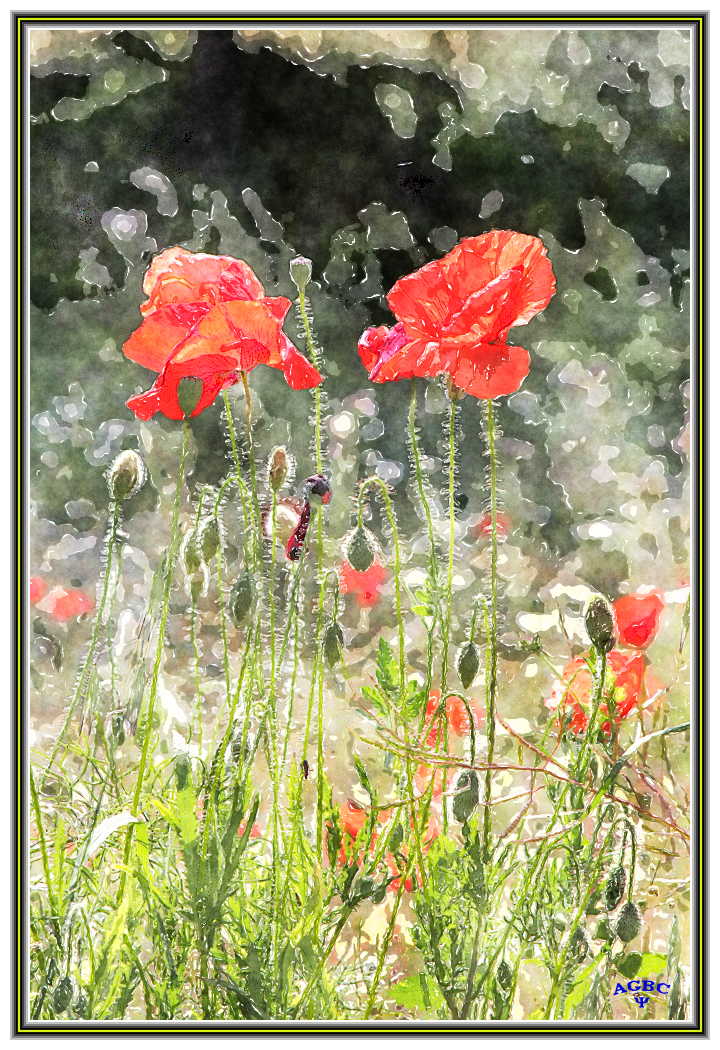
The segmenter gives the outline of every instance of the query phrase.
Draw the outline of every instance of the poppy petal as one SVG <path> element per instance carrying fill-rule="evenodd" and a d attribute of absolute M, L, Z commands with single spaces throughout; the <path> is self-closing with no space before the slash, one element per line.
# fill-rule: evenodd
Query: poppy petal
<path fill-rule="evenodd" d="M 185 340 L 199 322 L 212 308 L 208 302 L 193 302 L 184 304 L 162 306 L 144 320 L 142 324 L 132 334 L 123 346 L 123 353 L 131 360 L 156 372 L 161 372 L 179 344 Z"/>
<path fill-rule="evenodd" d="M 300 352 L 284 333 L 280 331 L 280 346 L 281 364 L 274 367 L 281 367 L 288 385 L 294 390 L 307 389 L 317 387 L 322 381 L 322 376 L 306 358 Z"/>
<path fill-rule="evenodd" d="M 143 289 L 149 300 L 140 306 L 141 313 L 147 318 L 163 305 L 199 301 L 205 301 L 214 304 L 225 301 L 259 299 L 264 295 L 263 287 L 250 267 L 243 261 L 226 256 L 217 256 L 201 253 L 192 253 L 181 247 L 177 246 L 166 249 L 153 259 L 144 279 Z"/>
<path fill-rule="evenodd" d="M 184 364 L 210 355 L 225 354 L 227 358 L 226 368 L 249 371 L 259 363 L 267 363 L 270 356 L 280 351 L 280 325 L 290 306 L 290 301 L 282 297 L 275 299 L 222 303 L 212 307 L 186 340 L 179 346 L 172 359 L 175 364 Z"/>
<path fill-rule="evenodd" d="M 454 362 L 448 371 L 455 385 L 479 399 L 493 399 L 516 392 L 529 371 L 530 363 L 530 354 L 521 347 L 505 345 L 482 343 L 474 347 L 464 347 L 456 351 Z"/>

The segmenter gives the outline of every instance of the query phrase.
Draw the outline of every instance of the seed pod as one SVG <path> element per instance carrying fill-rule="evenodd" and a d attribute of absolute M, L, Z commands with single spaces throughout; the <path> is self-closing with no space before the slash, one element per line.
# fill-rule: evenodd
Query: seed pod
<path fill-rule="evenodd" d="M 72 1002 L 74 991 L 73 980 L 68 976 L 63 976 L 55 987 L 53 993 L 53 1008 L 56 1014 L 65 1012 Z"/>
<path fill-rule="evenodd" d="M 616 934 L 623 942 L 627 943 L 633 940 L 639 934 L 642 924 L 642 918 L 638 907 L 633 901 L 628 901 L 620 912 L 615 927 Z"/>
<path fill-rule="evenodd" d="M 371 535 L 361 522 L 351 534 L 346 549 L 347 559 L 352 568 L 360 572 L 365 572 L 370 568 L 375 559 L 375 550 Z"/>
<path fill-rule="evenodd" d="M 187 419 L 191 417 L 198 405 L 203 392 L 204 386 L 203 382 L 196 378 L 187 376 L 180 379 L 178 385 L 177 394 L 178 402 L 183 412 L 184 418 Z"/>
<path fill-rule="evenodd" d="M 608 653 L 614 648 L 615 641 L 612 614 L 609 607 L 602 597 L 594 597 L 588 604 L 585 614 L 585 626 L 589 637 L 593 645 L 599 652 Z"/>
<path fill-rule="evenodd" d="M 290 261 L 290 275 L 293 282 L 300 292 L 304 290 L 311 277 L 312 271 L 312 262 L 305 257 L 299 256 Z"/>
<path fill-rule="evenodd" d="M 458 779 L 456 791 L 453 800 L 453 814 L 458 823 L 465 824 L 479 800 L 479 787 L 477 775 L 473 769 L 462 773 Z"/>
<path fill-rule="evenodd" d="M 183 544 L 183 561 L 185 570 L 188 576 L 194 575 L 201 568 L 201 561 L 197 547 L 197 534 L 194 529 L 187 532 Z"/>
<path fill-rule="evenodd" d="M 250 612 L 253 601 L 253 585 L 252 578 L 247 570 L 242 570 L 231 589 L 228 602 L 229 614 L 236 628 L 239 628 Z"/>
<path fill-rule="evenodd" d="M 502 959 L 499 964 L 496 973 L 497 980 L 501 987 L 506 990 L 510 988 L 512 980 L 512 972 L 506 961 Z"/>
<path fill-rule="evenodd" d="M 213 515 L 200 525 L 199 532 L 199 539 L 198 543 L 200 554 L 206 565 L 210 565 L 219 550 L 221 543 L 221 536 L 219 522 Z"/>
<path fill-rule="evenodd" d="M 570 946 L 570 950 L 576 957 L 579 962 L 583 961 L 588 954 L 589 946 L 586 933 L 583 927 L 579 926 L 575 931 L 571 940 Z"/>
<path fill-rule="evenodd" d="M 337 664 L 341 660 L 344 641 L 344 636 L 341 626 L 336 622 L 331 622 L 325 629 L 323 640 L 323 653 L 326 664 L 332 670 Z"/>
<path fill-rule="evenodd" d="M 608 911 L 613 911 L 619 904 L 624 894 L 627 878 L 625 870 L 620 864 L 610 872 L 605 887 L 605 901 Z"/>
<path fill-rule="evenodd" d="M 277 493 L 282 486 L 288 473 L 289 465 L 287 451 L 284 446 L 278 446 L 272 452 L 269 458 L 268 465 L 268 484 L 271 490 Z"/>
<path fill-rule="evenodd" d="M 457 672 L 464 689 L 467 689 L 473 682 L 477 674 L 479 667 L 479 660 L 477 648 L 472 641 L 468 641 L 459 648 L 457 656 L 456 665 Z"/>
<path fill-rule="evenodd" d="M 140 490 L 147 477 L 147 470 L 143 458 L 135 451 L 130 449 L 122 452 L 116 457 L 112 464 L 107 477 L 109 490 L 112 499 L 118 502 L 128 499 Z"/>
<path fill-rule="evenodd" d="M 204 572 L 199 572 L 194 574 L 190 581 L 189 590 L 191 600 L 194 604 L 202 594 L 206 583 Z"/>

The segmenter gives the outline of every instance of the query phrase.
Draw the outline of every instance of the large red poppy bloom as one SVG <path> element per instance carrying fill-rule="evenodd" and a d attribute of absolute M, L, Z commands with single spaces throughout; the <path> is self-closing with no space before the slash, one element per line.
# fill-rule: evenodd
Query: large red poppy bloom
<path fill-rule="evenodd" d="M 663 598 L 656 592 L 644 595 L 634 594 L 622 596 L 613 602 L 613 612 L 618 638 L 623 644 L 639 649 L 647 647 L 653 640 L 659 629 L 665 605 Z"/>
<path fill-rule="evenodd" d="M 291 304 L 285 297 L 266 298 L 261 284 L 247 263 L 230 257 L 191 253 L 180 247 L 170 247 L 154 258 L 142 284 L 148 300 L 139 307 L 145 320 L 124 345 L 123 352 L 132 360 L 160 374 L 150 390 L 129 399 L 128 406 L 139 419 L 147 420 L 159 411 L 171 419 L 185 418 L 178 400 L 179 380 L 190 377 L 202 382 L 202 394 L 190 416 L 196 416 L 213 402 L 219 391 L 237 382 L 241 371 L 247 372 L 260 363 L 281 369 L 293 390 L 316 387 L 323 378 L 282 332 L 282 324 Z"/>
<path fill-rule="evenodd" d="M 387 294 L 387 302 L 400 323 L 389 329 L 385 326 L 368 329 L 361 338 L 357 349 L 374 382 L 448 374 L 456 386 L 478 398 L 491 399 L 516 391 L 529 371 L 529 353 L 522 348 L 506 344 L 509 328 L 524 324 L 546 307 L 555 291 L 555 278 L 544 247 L 539 238 L 510 231 L 494 230 L 481 236 L 464 239 L 448 255 L 399 280 Z"/>
<path fill-rule="evenodd" d="M 641 708 L 659 697 L 664 689 L 646 665 L 644 655 L 637 653 L 623 653 L 615 649 L 607 655 L 607 674 L 600 712 L 606 716 L 610 708 L 614 710 L 613 719 L 616 725 L 630 714 L 634 708 Z M 593 675 L 583 657 L 574 657 L 564 669 L 562 681 L 556 681 L 551 696 L 544 701 L 546 707 L 558 711 L 558 722 L 566 718 L 565 709 L 569 707 L 570 717 L 567 727 L 573 733 L 583 733 L 587 727 L 591 710 L 594 687 Z M 610 720 L 602 722 L 602 731 L 609 734 L 611 726 Z"/>

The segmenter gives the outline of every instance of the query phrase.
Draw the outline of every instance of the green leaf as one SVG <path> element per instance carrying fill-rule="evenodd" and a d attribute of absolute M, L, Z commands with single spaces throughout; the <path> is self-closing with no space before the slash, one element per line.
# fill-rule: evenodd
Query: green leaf
<path fill-rule="evenodd" d="M 572 989 L 566 998 L 565 1002 L 564 1015 L 566 1019 L 579 1007 L 588 994 L 593 980 L 589 977 L 574 985 Z"/>
<path fill-rule="evenodd" d="M 631 952 L 617 963 L 617 970 L 625 977 L 632 980 L 639 972 L 642 962 L 642 955 L 637 952 Z"/>
<path fill-rule="evenodd" d="M 186 786 L 182 791 L 178 791 L 177 798 L 179 831 L 182 843 L 186 845 L 194 841 L 197 836 L 197 820 L 195 812 L 196 797 L 192 782 L 189 778 Z"/>
<path fill-rule="evenodd" d="M 643 952 L 640 966 L 635 975 L 639 979 L 661 974 L 665 971 L 667 964 L 667 956 L 661 953 Z"/>
<path fill-rule="evenodd" d="M 398 692 L 400 683 L 400 677 L 399 666 L 387 641 L 381 635 L 378 642 L 377 663 L 377 681 L 381 689 L 388 693 Z"/>
<path fill-rule="evenodd" d="M 392 986 L 391 991 L 392 999 L 400 1006 L 410 1009 L 418 1008 L 424 1010 L 437 1010 L 443 1005 L 443 1000 L 434 979 L 423 973 L 409 978 Z"/>
<path fill-rule="evenodd" d="M 390 711 L 390 706 L 379 690 L 373 687 L 362 687 L 362 693 L 370 705 L 376 708 L 384 715 L 389 715 Z"/>
<path fill-rule="evenodd" d="M 375 796 L 368 777 L 367 773 L 363 764 L 357 756 L 354 756 L 354 763 L 362 786 L 370 798 L 374 803 Z"/>

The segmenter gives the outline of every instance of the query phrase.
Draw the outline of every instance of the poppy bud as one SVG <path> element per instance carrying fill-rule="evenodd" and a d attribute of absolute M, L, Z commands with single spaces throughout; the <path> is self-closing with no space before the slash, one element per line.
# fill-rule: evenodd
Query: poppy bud
<path fill-rule="evenodd" d="M 187 752 L 180 752 L 175 756 L 174 767 L 177 788 L 178 792 L 182 792 L 185 788 L 191 771 L 191 761 Z"/>
<path fill-rule="evenodd" d="M 619 904 L 624 894 L 626 883 L 626 873 L 623 867 L 619 865 L 610 872 L 605 888 L 605 900 L 608 911 L 613 911 Z"/>
<path fill-rule="evenodd" d="M 203 384 L 201 380 L 190 377 L 182 377 L 179 381 L 177 391 L 177 397 L 179 405 L 186 419 L 190 418 L 198 404 L 203 391 Z"/>
<path fill-rule="evenodd" d="M 249 613 L 252 606 L 253 596 L 253 586 L 252 579 L 247 570 L 242 570 L 230 591 L 228 607 L 231 619 L 238 629 Z"/>
<path fill-rule="evenodd" d="M 53 995 L 53 1008 L 56 1013 L 62 1013 L 66 1011 L 72 1001 L 74 990 L 72 979 L 68 976 L 63 976 L 54 988 Z"/>
<path fill-rule="evenodd" d="M 194 529 L 188 531 L 185 537 L 183 548 L 183 561 L 185 570 L 188 576 L 194 575 L 201 568 L 201 560 L 197 548 L 197 535 Z"/>
<path fill-rule="evenodd" d="M 110 494 L 113 500 L 120 502 L 129 498 L 139 491 L 146 479 L 147 471 L 143 458 L 135 450 L 125 450 L 118 455 L 113 462 L 108 475 L 108 485 Z"/>
<path fill-rule="evenodd" d="M 274 449 L 271 454 L 268 463 L 268 484 L 272 491 L 277 493 L 282 486 L 287 476 L 289 467 L 288 460 L 287 451 L 284 446 L 279 446 Z"/>
<path fill-rule="evenodd" d="M 633 940 L 639 934 L 642 924 L 642 918 L 638 907 L 634 902 L 628 901 L 619 914 L 615 927 L 616 934 L 623 942 L 627 943 Z"/>
<path fill-rule="evenodd" d="M 457 672 L 464 689 L 467 689 L 473 682 L 477 674 L 479 667 L 479 659 L 477 649 L 472 641 L 468 641 L 462 645 L 458 651 L 456 663 Z"/>
<path fill-rule="evenodd" d="M 574 933 L 570 943 L 570 950 L 581 963 L 587 955 L 589 948 L 587 935 L 584 929 L 579 926 Z"/>
<path fill-rule="evenodd" d="M 370 568 L 375 559 L 375 549 L 368 530 L 359 522 L 356 528 L 351 534 L 346 549 L 347 560 L 352 568 L 359 572 L 365 572 Z"/>
<path fill-rule="evenodd" d="M 219 522 L 216 517 L 210 517 L 200 526 L 199 533 L 199 547 L 201 558 L 208 566 L 219 550 L 221 543 L 221 538 Z"/>
<path fill-rule="evenodd" d="M 324 505 L 329 503 L 331 498 L 331 488 L 329 482 L 322 474 L 318 474 L 306 479 L 306 487 L 308 498 L 316 497 Z"/>
<path fill-rule="evenodd" d="M 456 820 L 462 824 L 466 823 L 473 810 L 477 806 L 479 798 L 478 777 L 473 769 L 462 773 L 458 779 L 456 791 L 453 800 L 453 814 Z"/>
<path fill-rule="evenodd" d="M 195 604 L 203 592 L 206 582 L 204 572 L 198 572 L 192 576 L 189 586 L 189 591 L 192 602 Z"/>
<path fill-rule="evenodd" d="M 327 666 L 332 670 L 342 658 L 342 649 L 344 642 L 344 636 L 341 626 L 336 622 L 332 622 L 327 627 L 324 633 L 323 644 L 323 653 Z"/>
<path fill-rule="evenodd" d="M 312 262 L 305 257 L 299 256 L 290 261 L 290 275 L 293 282 L 301 293 L 304 290 L 311 277 L 312 271 Z"/>
<path fill-rule="evenodd" d="M 585 626 L 592 645 L 600 652 L 607 653 L 611 651 L 615 644 L 612 615 L 609 607 L 602 597 L 594 597 L 588 604 L 585 614 Z"/>
<path fill-rule="evenodd" d="M 506 961 L 502 959 L 499 964 L 496 973 L 496 977 L 498 982 L 503 989 L 509 990 L 512 980 L 512 972 Z"/>

